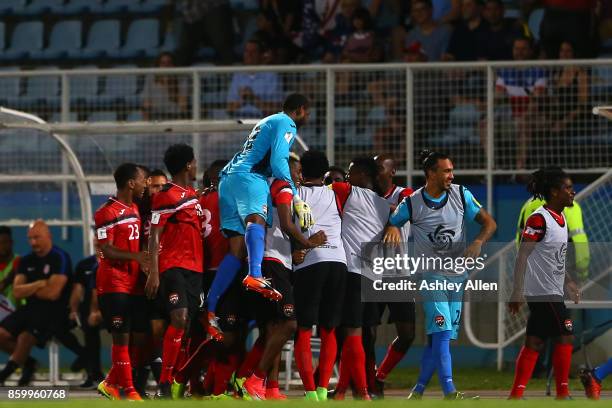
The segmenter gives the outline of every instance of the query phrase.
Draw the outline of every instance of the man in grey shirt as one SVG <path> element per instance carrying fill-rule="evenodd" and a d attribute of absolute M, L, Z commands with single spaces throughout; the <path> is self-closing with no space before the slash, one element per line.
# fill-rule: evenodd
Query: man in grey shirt
<path fill-rule="evenodd" d="M 421 45 L 427 57 L 427 61 L 440 61 L 442 56 L 447 50 L 451 34 L 451 29 L 445 25 L 440 25 L 433 20 L 432 15 L 432 4 L 430 0 L 418 0 L 413 2 L 411 12 L 412 20 L 415 24 L 414 28 L 408 32 L 405 41 L 405 48 L 417 43 Z"/>

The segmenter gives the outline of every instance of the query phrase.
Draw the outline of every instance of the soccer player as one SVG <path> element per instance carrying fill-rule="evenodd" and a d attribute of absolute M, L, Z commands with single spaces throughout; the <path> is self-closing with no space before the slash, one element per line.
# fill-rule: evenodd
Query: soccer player
<path fill-rule="evenodd" d="M 141 309 L 135 306 L 134 292 L 140 272 L 140 268 L 148 269 L 148 254 L 140 250 L 140 241 L 141 223 L 139 213 L 133 198 L 142 196 L 146 186 L 146 179 L 143 169 L 132 163 L 124 163 L 117 167 L 114 173 L 117 190 L 116 196 L 110 198 L 95 214 L 96 237 L 98 244 L 98 250 L 101 255 L 96 276 L 96 284 L 99 306 L 105 323 L 112 336 L 111 369 L 105 380 L 98 385 L 98 391 L 111 400 L 120 399 L 119 388 L 123 389 L 126 399 L 138 401 L 143 400 L 133 386 L 129 349 L 130 339 L 130 330 L 138 325 L 142 326 L 144 319 L 134 313 Z"/>
<path fill-rule="evenodd" d="M 479 256 L 483 244 L 492 236 L 496 229 L 496 222 L 480 205 L 469 190 L 463 186 L 454 184 L 453 163 L 446 154 L 425 150 L 420 154 L 420 162 L 426 178 L 426 184 L 401 202 L 389 220 L 389 225 L 385 233 L 385 242 L 397 244 L 403 239 L 400 228 L 410 221 L 416 254 L 423 254 L 427 258 L 475 258 Z M 464 394 L 456 391 L 452 378 L 452 365 L 450 349 L 450 341 L 458 336 L 463 293 L 449 293 L 445 291 L 428 291 L 424 296 L 425 322 L 429 345 L 424 349 L 418 381 L 408 398 L 420 399 L 433 374 L 437 369 L 439 381 L 446 399 L 464 399 Z M 453 282 L 465 282 L 466 273 L 458 273 L 451 269 L 418 271 L 427 283 Z M 475 221 L 481 225 L 481 230 L 473 242 L 466 249 L 465 220 Z"/>
<path fill-rule="evenodd" d="M 221 227 L 229 240 L 229 252 L 220 264 L 209 294 L 208 308 L 210 319 L 214 320 L 217 300 L 227 289 L 240 269 L 247 254 L 249 271 L 243 283 L 246 288 L 276 301 L 280 300 L 281 296 L 262 276 L 261 267 L 265 243 L 265 226 L 271 224 L 269 177 L 285 181 L 289 184 L 294 195 L 294 208 L 303 228 L 311 226 L 309 207 L 295 194 L 296 190 L 290 174 L 288 161 L 290 149 L 300 126 L 306 123 L 309 115 L 309 101 L 304 95 L 292 94 L 285 99 L 282 112 L 267 117 L 256 124 L 243 147 L 220 173 L 219 194 L 221 217 Z"/>
<path fill-rule="evenodd" d="M 350 380 L 355 384 L 357 394 L 360 399 L 369 400 L 365 370 L 365 354 L 362 342 L 362 326 L 373 326 L 378 319 L 378 308 L 375 302 L 362 303 L 361 298 L 362 284 L 367 284 L 367 278 L 361 275 L 362 257 L 361 252 L 363 243 L 378 242 L 382 239 L 384 229 L 389 217 L 389 204 L 379 195 L 378 176 L 378 166 L 373 158 L 355 158 L 350 165 L 347 176 L 347 182 L 337 182 L 330 185 L 337 197 L 338 208 L 342 215 L 342 239 L 347 259 L 347 277 L 344 296 L 342 319 L 342 326 L 346 332 L 341 354 L 340 375 L 334 398 L 343 399 Z"/>
<path fill-rule="evenodd" d="M 609 358 L 607 362 L 591 370 L 585 369 L 581 370 L 580 377 L 582 383 L 584 387 L 587 398 L 595 400 L 599 400 L 601 391 L 601 383 L 612 371 L 612 358 Z"/>
<path fill-rule="evenodd" d="M 196 315 L 200 301 L 200 294 L 202 285 L 203 253 L 201 232 L 203 213 L 195 191 L 191 184 L 195 180 L 197 169 L 193 148 L 185 144 L 176 144 L 168 147 L 164 155 L 164 163 L 173 179 L 153 196 L 151 226 L 151 235 L 149 241 L 150 269 L 145 288 L 146 295 L 150 298 L 157 296 L 158 306 L 169 318 L 169 324 L 164 335 L 162 351 L 162 368 L 159 387 L 159 396 L 165 398 L 169 397 L 173 380 L 172 376 L 182 344 L 184 333 L 188 329 L 191 318 Z"/>
<path fill-rule="evenodd" d="M 295 307 L 298 329 L 295 345 L 295 355 L 296 363 L 304 387 L 306 400 L 327 401 L 327 388 L 332 374 L 337 352 L 336 331 L 342 316 L 343 296 L 347 273 L 345 252 L 341 236 L 342 228 L 342 219 L 335 193 L 324 185 L 324 175 L 329 166 L 328 160 L 323 152 L 306 151 L 301 158 L 304 181 L 298 189 L 298 194 L 311 208 L 316 223 L 304 233 L 308 238 L 320 229 L 327 237 L 327 243 L 305 252 L 304 261 L 295 266 L 295 280 L 294 285 Z M 318 326 L 321 339 L 321 346 L 318 369 L 318 383 L 315 384 L 312 362 L 311 335 L 313 324 Z"/>
<path fill-rule="evenodd" d="M 335 166 L 331 166 L 326 172 L 324 176 L 324 185 L 329 185 L 333 183 L 334 182 L 344 182 L 346 173 L 342 168 Z"/>
<path fill-rule="evenodd" d="M 539 208 L 527 219 L 514 269 L 514 284 L 509 306 L 510 313 L 516 314 L 525 298 L 530 311 L 527 325 L 525 343 L 517 357 L 514 381 L 509 399 L 521 399 L 527 384 L 530 379 L 540 351 L 548 338 L 553 338 L 555 342 L 552 359 L 556 385 L 556 399 L 570 399 L 568 382 L 573 346 L 573 324 L 563 299 L 565 287 L 574 302 L 579 303 L 580 293 L 576 285 L 571 279 L 565 268 L 568 235 L 567 224 L 562 210 L 572 205 L 575 193 L 572 182 L 568 175 L 559 168 L 550 167 L 541 169 L 534 173 L 528 189 L 535 197 L 545 200 L 547 204 Z"/>
<path fill-rule="evenodd" d="M 376 326 L 368 328 L 372 338 L 364 346 L 366 350 L 366 373 L 370 390 L 375 393 L 378 397 L 382 397 L 384 392 L 384 382 L 387 376 L 406 354 L 415 338 L 415 302 L 413 300 L 404 302 L 385 302 L 379 303 L 379 314 L 382 318 L 385 308 L 389 308 L 389 323 L 395 323 L 397 336 L 390 345 L 382 362 L 375 374 L 375 381 L 370 380 L 375 369 L 375 357 L 374 350 L 376 335 Z M 396 186 L 392 181 L 396 173 L 396 165 L 394 159 L 387 155 L 380 155 L 374 158 L 379 166 L 378 183 L 381 189 L 382 195 L 387 201 L 393 212 L 405 197 L 409 197 L 413 192 L 412 188 Z M 409 235 L 409 224 L 405 224 L 401 230 L 403 243 L 407 243 Z M 364 340 L 368 331 L 364 333 Z"/>
<path fill-rule="evenodd" d="M 297 326 L 295 318 L 295 306 L 292 281 L 292 240 L 299 248 L 312 249 L 325 243 L 326 239 L 325 233 L 321 231 L 314 232 L 308 237 L 303 236 L 299 227 L 294 224 L 292 210 L 293 192 L 289 183 L 283 180 L 273 180 L 270 187 L 271 193 L 273 222 L 266 234 L 266 246 L 262 268 L 263 274 L 282 295 L 281 301 L 271 304 L 265 299 L 259 299 L 256 304 L 257 310 L 257 320 L 263 328 L 265 335 L 264 345 L 261 357 L 251 376 L 242 384 L 243 396 L 258 399 L 266 399 L 266 394 L 275 399 L 282 398 L 278 389 L 278 378 L 268 378 L 272 382 L 269 392 L 264 384 L 264 380 L 273 369 L 274 364 L 279 356 L 283 346 L 294 334 Z M 289 159 L 291 175 L 294 185 L 298 185 L 302 177 L 302 168 L 298 157 L 292 154 Z"/>

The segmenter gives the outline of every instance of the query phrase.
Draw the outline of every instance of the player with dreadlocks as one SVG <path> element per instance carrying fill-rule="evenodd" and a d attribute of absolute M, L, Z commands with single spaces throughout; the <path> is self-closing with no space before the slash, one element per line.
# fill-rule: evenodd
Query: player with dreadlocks
<path fill-rule="evenodd" d="M 570 399 L 568 381 L 573 345 L 573 325 L 564 302 L 564 286 L 574 302 L 579 303 L 580 293 L 576 285 L 566 272 L 565 265 L 568 237 L 567 225 L 563 210 L 572 205 L 575 193 L 572 181 L 568 175 L 556 166 L 537 170 L 533 175 L 528 190 L 536 197 L 546 201 L 546 205 L 541 206 L 528 218 L 522 235 L 514 270 L 514 286 L 509 307 L 511 314 L 517 314 L 525 298 L 530 312 L 527 323 L 525 343 L 517 357 L 514 381 L 509 399 L 521 399 L 541 350 L 548 338 L 553 338 L 555 343 L 552 360 L 556 384 L 556 399 L 561 400 Z"/>

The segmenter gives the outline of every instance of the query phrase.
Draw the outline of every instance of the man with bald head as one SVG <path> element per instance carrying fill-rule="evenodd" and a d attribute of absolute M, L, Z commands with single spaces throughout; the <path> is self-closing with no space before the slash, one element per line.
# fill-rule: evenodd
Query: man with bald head
<path fill-rule="evenodd" d="M 22 366 L 22 375 L 17 386 L 28 386 L 36 368 L 36 361 L 29 356 L 33 346 L 43 347 L 52 335 L 61 327 L 65 327 L 69 294 L 68 285 L 72 267 L 70 256 L 64 251 L 53 245 L 51 234 L 48 226 L 42 219 L 31 223 L 27 236 L 33 252 L 23 257 L 13 282 L 13 295 L 17 300 L 26 299 L 26 304 L 17 310 L 0 323 L 0 349 L 10 355 L 8 362 L 0 373 L 0 385 L 19 367 Z"/>

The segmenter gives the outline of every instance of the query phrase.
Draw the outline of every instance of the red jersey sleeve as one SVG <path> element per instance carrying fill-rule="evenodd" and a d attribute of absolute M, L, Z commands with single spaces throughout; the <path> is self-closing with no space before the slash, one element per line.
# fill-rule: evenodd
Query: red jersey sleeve
<path fill-rule="evenodd" d="M 113 244 L 113 235 L 116 222 L 116 218 L 109 206 L 105 205 L 95 212 L 94 218 L 96 233 L 96 238 L 98 243 L 103 244 L 107 242 Z"/>
<path fill-rule="evenodd" d="M 397 204 L 399 205 L 403 199 L 410 196 L 413 192 L 413 191 L 411 188 L 407 187 L 400 192 L 398 199 L 398 203 Z"/>
<path fill-rule="evenodd" d="M 176 211 L 176 203 L 170 190 L 168 189 L 164 189 L 152 196 L 151 227 L 164 227 L 167 221 Z"/>
<path fill-rule="evenodd" d="M 293 197 L 293 193 L 291 187 L 289 183 L 283 180 L 274 180 L 270 188 L 272 200 L 274 206 L 278 206 L 280 204 L 291 204 Z"/>
<path fill-rule="evenodd" d="M 350 194 L 352 187 L 350 183 L 344 182 L 335 182 L 330 185 L 335 194 L 338 210 L 342 213 L 347 200 Z"/>
<path fill-rule="evenodd" d="M 522 238 L 538 242 L 543 239 L 546 232 L 546 223 L 544 217 L 540 214 L 532 214 L 527 220 L 525 227 L 522 233 Z"/>

